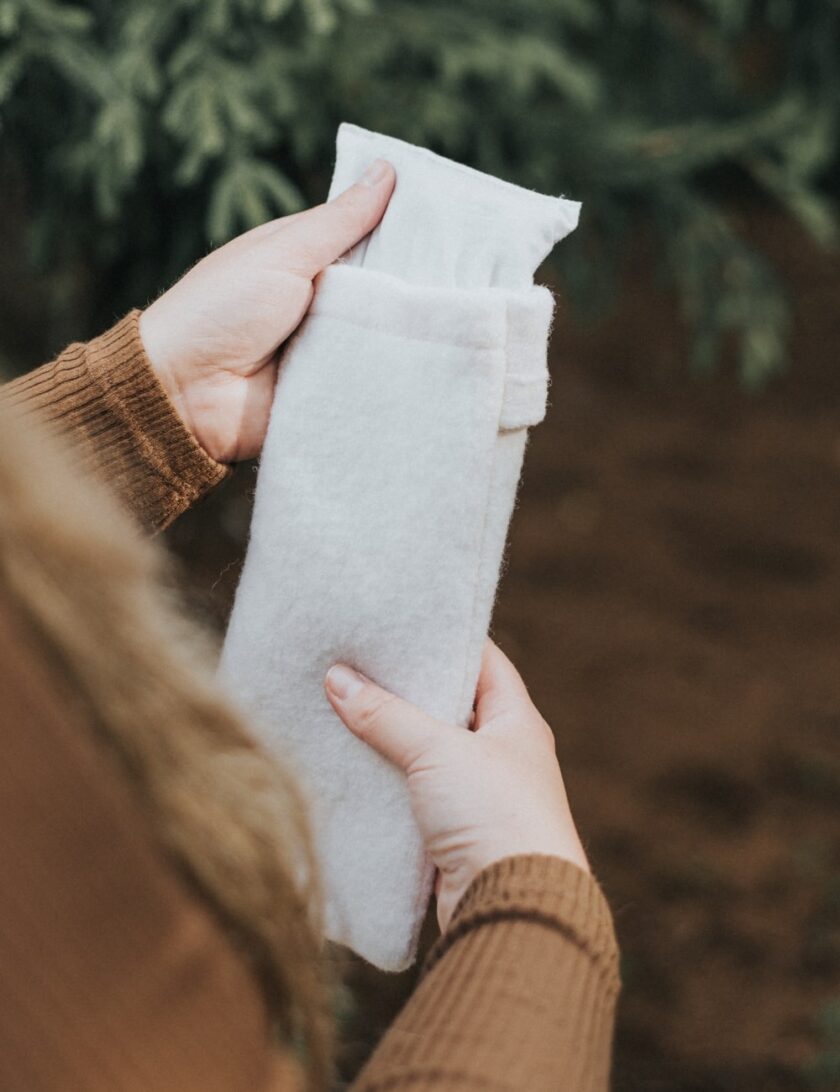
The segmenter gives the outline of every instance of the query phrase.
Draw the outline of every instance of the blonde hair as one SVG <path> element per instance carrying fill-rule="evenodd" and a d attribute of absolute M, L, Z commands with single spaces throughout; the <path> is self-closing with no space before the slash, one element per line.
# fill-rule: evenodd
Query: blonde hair
<path fill-rule="evenodd" d="M 322 1089 L 328 1082 L 331 1035 L 325 965 L 320 952 L 319 893 L 304 805 L 293 779 L 256 744 L 214 686 L 210 674 L 211 651 L 207 638 L 184 619 L 164 553 L 141 535 L 103 486 L 79 474 L 80 456 L 53 433 L 0 407 L 0 584 L 38 640 L 45 656 L 77 694 L 100 741 L 116 755 L 146 810 L 158 842 L 189 884 L 210 906 L 253 967 L 280 1038 L 302 1051 L 307 1088 Z"/>

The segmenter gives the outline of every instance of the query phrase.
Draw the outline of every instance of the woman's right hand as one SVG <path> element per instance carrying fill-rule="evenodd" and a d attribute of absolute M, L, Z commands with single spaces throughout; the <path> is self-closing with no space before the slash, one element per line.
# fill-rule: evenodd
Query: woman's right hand
<path fill-rule="evenodd" d="M 406 772 L 412 806 L 427 848 L 437 868 L 437 912 L 441 930 L 445 930 L 458 903 L 478 873 L 500 859 L 521 854 L 545 854 L 570 860 L 588 872 L 589 866 L 573 820 L 556 755 L 553 733 L 534 706 L 519 673 L 496 645 L 487 640 L 478 684 L 473 731 L 467 731 L 434 719 L 343 664 L 332 667 L 325 678 L 326 693 L 335 711 L 352 732 Z"/>

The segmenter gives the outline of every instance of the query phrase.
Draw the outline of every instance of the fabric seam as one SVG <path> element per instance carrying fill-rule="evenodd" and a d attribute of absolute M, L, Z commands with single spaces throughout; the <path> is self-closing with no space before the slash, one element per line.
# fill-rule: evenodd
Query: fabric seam
<path fill-rule="evenodd" d="M 499 342 L 460 341 L 449 338 L 433 338 L 407 334 L 401 331 L 363 321 L 330 309 L 323 309 L 316 306 L 309 310 L 309 317 L 325 317 L 355 327 L 372 330 L 405 340 L 425 344 L 443 345 L 468 349 L 477 349 L 485 351 L 497 351 L 503 346 Z"/>
<path fill-rule="evenodd" d="M 470 657 L 473 636 L 477 620 L 478 594 L 480 583 L 481 567 L 487 535 L 489 503 L 497 473 L 496 446 L 500 423 L 504 407 L 506 380 L 506 371 L 499 385 L 499 394 L 497 410 L 495 417 L 495 430 L 493 443 L 490 449 L 491 465 L 485 495 L 482 524 L 478 543 L 478 562 L 476 566 L 472 594 L 472 607 L 468 624 L 465 658 L 460 698 L 458 704 L 458 712 L 462 709 L 468 696 Z M 506 370 L 507 360 L 507 353 L 503 350 L 502 368 Z M 491 605 L 491 620 L 497 592 L 494 589 Z"/>

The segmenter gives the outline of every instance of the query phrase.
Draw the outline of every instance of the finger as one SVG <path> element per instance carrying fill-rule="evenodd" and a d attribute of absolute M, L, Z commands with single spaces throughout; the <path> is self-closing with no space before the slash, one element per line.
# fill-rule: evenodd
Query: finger
<path fill-rule="evenodd" d="M 334 709 L 348 728 L 382 755 L 402 769 L 407 771 L 425 749 L 446 726 L 423 712 L 415 706 L 383 689 L 364 676 L 343 664 L 338 664 L 330 669 L 325 678 L 326 693 Z"/>
<path fill-rule="evenodd" d="M 513 710 L 526 703 L 530 707 L 532 703 L 526 686 L 515 666 L 496 644 L 489 637 L 485 644 L 477 687 L 475 712 L 476 722 L 479 730 L 482 722 Z"/>
<path fill-rule="evenodd" d="M 370 165 L 359 181 L 332 200 L 286 220 L 278 234 L 278 241 L 282 242 L 289 269 L 311 279 L 363 238 L 378 224 L 388 204 L 396 182 L 396 174 L 392 164 L 379 158 Z"/>

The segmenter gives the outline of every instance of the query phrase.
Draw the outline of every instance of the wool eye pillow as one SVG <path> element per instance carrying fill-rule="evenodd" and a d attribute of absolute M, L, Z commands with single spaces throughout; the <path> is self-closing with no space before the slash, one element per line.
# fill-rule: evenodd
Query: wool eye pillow
<path fill-rule="evenodd" d="M 344 728 L 324 696 L 323 678 L 330 665 L 342 660 L 438 718 L 467 726 L 529 428 L 543 419 L 547 390 L 546 347 L 553 309 L 551 292 L 531 282 L 538 264 L 577 223 L 578 204 L 533 193 L 389 137 L 344 124 L 339 129 L 331 197 L 351 185 L 374 158 L 387 158 L 397 170 L 396 188 L 382 222 L 367 238 L 319 276 L 310 312 L 284 353 L 259 472 L 248 550 L 223 649 L 221 673 L 228 690 L 251 715 L 264 740 L 295 771 L 310 802 L 326 902 L 327 934 L 381 968 L 398 971 L 412 963 L 434 877 L 411 813 L 403 774 Z"/>

